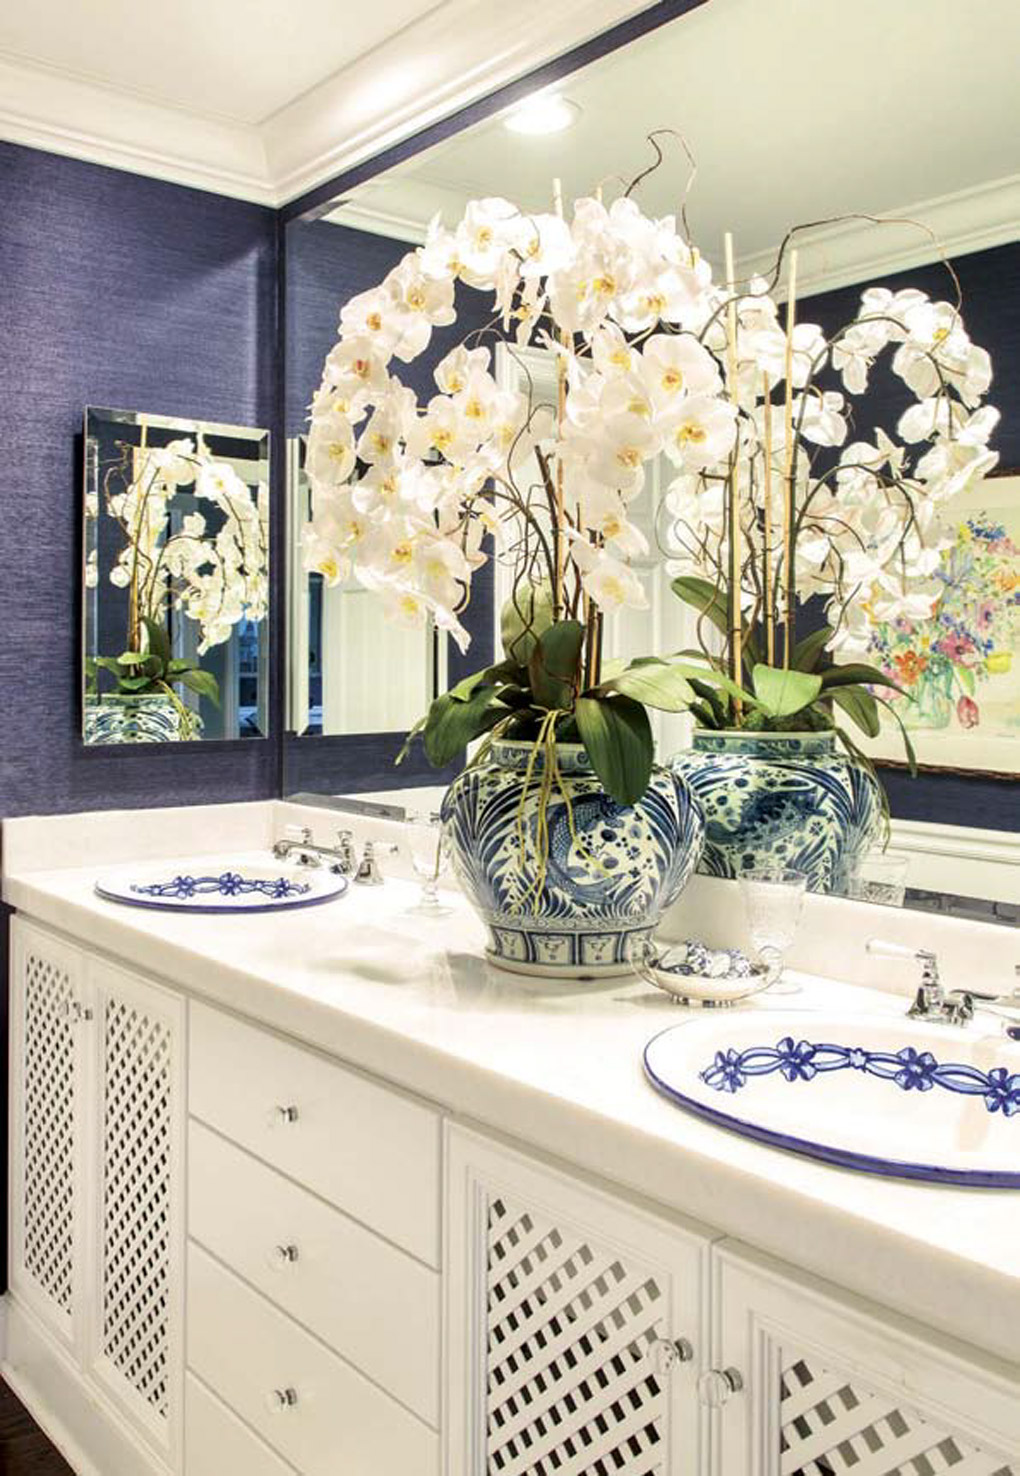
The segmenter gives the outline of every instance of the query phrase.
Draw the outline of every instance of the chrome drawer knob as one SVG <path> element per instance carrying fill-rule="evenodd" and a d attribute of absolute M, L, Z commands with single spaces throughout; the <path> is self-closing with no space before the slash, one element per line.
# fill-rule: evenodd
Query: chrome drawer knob
<path fill-rule="evenodd" d="M 299 1249 L 294 1243 L 275 1245 L 270 1251 L 268 1255 L 269 1264 L 274 1270 L 281 1271 L 297 1262 L 299 1258 Z"/>
<path fill-rule="evenodd" d="M 652 1344 L 651 1350 L 657 1371 L 661 1374 L 667 1374 L 677 1365 L 691 1362 L 694 1358 L 694 1347 L 688 1339 L 682 1337 L 677 1339 L 659 1338 Z"/>
<path fill-rule="evenodd" d="M 272 1412 L 281 1413 L 294 1408 L 298 1403 L 298 1395 L 296 1390 L 289 1386 L 284 1388 L 278 1388 L 271 1391 L 267 1398 L 267 1404 Z"/>
<path fill-rule="evenodd" d="M 283 1126 L 290 1125 L 296 1123 L 299 1118 L 299 1111 L 296 1105 L 289 1104 L 287 1105 L 279 1105 L 274 1109 L 273 1119 L 276 1124 Z"/>
<path fill-rule="evenodd" d="M 743 1377 L 737 1369 L 730 1367 L 723 1370 L 709 1370 L 699 1378 L 697 1386 L 698 1396 L 702 1404 L 710 1408 L 720 1408 L 728 1402 L 732 1395 L 741 1392 L 744 1387 Z"/>

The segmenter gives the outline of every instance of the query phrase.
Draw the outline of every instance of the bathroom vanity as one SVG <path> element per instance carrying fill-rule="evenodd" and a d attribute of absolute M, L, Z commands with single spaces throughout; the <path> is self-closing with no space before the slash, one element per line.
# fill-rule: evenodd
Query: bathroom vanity
<path fill-rule="evenodd" d="M 979 1190 L 864 1176 L 754 1143 L 682 1112 L 652 1089 L 641 1070 L 644 1044 L 685 1014 L 637 978 L 567 986 L 500 973 L 483 962 L 480 924 L 455 894 L 448 917 L 425 921 L 407 914 L 416 892 L 393 857 L 385 886 L 357 888 L 324 905 L 260 916 L 185 916 L 120 906 L 95 896 L 96 875 L 112 866 L 197 854 L 263 859 L 295 816 L 329 837 L 337 814 L 262 803 L 131 816 L 112 814 L 17 821 L 5 825 L 5 900 L 15 908 L 11 970 L 11 1259 L 4 1376 L 82 1476 L 566 1476 L 793 1476 L 799 1472 L 1020 1474 L 1020 1199 L 1016 1190 Z M 858 1011 L 902 1019 L 913 978 L 864 961 L 867 908 L 821 898 L 805 930 L 801 994 L 755 1007 Z M 980 925 L 900 917 L 901 942 L 919 927 L 942 950 L 950 977 L 978 959 Z M 352 818 L 358 844 L 394 834 L 385 820 Z"/>

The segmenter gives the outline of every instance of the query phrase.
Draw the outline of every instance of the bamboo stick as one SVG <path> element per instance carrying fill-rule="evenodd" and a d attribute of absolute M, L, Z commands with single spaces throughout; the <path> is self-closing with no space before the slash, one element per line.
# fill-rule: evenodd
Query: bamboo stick
<path fill-rule="evenodd" d="M 784 667 L 788 668 L 791 660 L 794 629 L 794 607 L 793 552 L 795 505 L 793 427 L 793 341 L 796 319 L 797 252 L 795 248 L 790 251 L 789 263 L 786 326 L 785 375 L 784 516 L 784 576 L 786 585 L 784 647 Z"/>
<path fill-rule="evenodd" d="M 555 587 L 553 593 L 553 617 L 557 620 L 565 601 L 564 574 L 564 478 L 562 454 L 558 448 L 556 472 L 555 507 L 556 526 L 554 532 Z M 562 442 L 566 408 L 566 367 L 564 358 L 561 354 L 558 358 L 557 377 L 557 431 L 558 441 Z M 555 214 L 562 220 L 564 214 L 561 179 L 557 176 L 553 181 L 553 193 Z M 567 338 L 564 331 L 560 336 L 561 346 L 567 348 Z"/>
<path fill-rule="evenodd" d="M 772 585 L 772 421 L 771 388 L 769 376 L 766 371 L 763 375 L 763 398 L 765 470 L 763 494 L 764 512 L 764 593 L 765 615 L 766 659 L 769 666 L 774 665 L 775 649 L 775 620 L 774 597 Z"/>
<path fill-rule="evenodd" d="M 743 664 L 741 591 L 742 575 L 742 536 L 739 497 L 739 441 L 731 457 L 729 497 L 730 573 L 730 656 L 731 676 L 734 682 L 741 685 Z M 726 231 L 724 238 L 726 276 L 729 299 L 727 314 L 730 393 L 733 404 L 739 412 L 737 333 L 738 327 L 735 281 L 733 242 L 732 234 Z M 742 704 L 739 698 L 734 698 L 734 709 L 738 721 L 742 716 Z"/>

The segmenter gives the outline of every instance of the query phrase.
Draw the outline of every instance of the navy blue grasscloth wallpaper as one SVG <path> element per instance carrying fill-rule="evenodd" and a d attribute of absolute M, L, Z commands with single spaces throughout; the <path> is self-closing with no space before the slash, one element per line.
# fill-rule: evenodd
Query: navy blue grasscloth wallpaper
<path fill-rule="evenodd" d="M 8 144 L 0 144 L 0 735 L 0 816 L 64 810 L 254 798 L 276 792 L 279 748 L 273 740 L 150 751 L 83 749 L 79 736 L 80 426 L 87 403 L 275 428 L 277 383 L 274 345 L 277 287 L 277 218 L 272 210 Z"/>
<path fill-rule="evenodd" d="M 1000 454 L 1000 469 L 1020 472 L 1020 242 L 956 258 L 952 264 L 962 288 L 964 321 L 973 340 L 991 352 L 995 376 L 988 399 L 1003 415 L 992 444 Z M 1020 780 L 921 772 L 915 779 L 902 770 L 883 766 L 882 775 L 894 817 L 1013 831 L 1020 830 Z M 867 403 L 868 421 L 893 431 L 900 414 L 915 400 L 908 390 L 890 373 L 873 374 Z M 860 285 L 805 298 L 799 315 L 832 330 L 851 319 L 860 303 Z M 937 299 L 954 300 L 955 286 L 945 267 L 933 264 L 880 279 L 875 283 L 894 289 L 916 286 Z"/>

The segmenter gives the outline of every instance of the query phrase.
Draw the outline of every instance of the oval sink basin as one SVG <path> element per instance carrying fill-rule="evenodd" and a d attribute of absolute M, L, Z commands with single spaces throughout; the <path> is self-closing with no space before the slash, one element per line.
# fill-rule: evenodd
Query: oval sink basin
<path fill-rule="evenodd" d="M 272 863 L 232 863 L 216 857 L 206 857 L 187 864 L 161 863 L 123 869 L 96 880 L 95 891 L 106 900 L 149 909 L 212 914 L 267 912 L 318 905 L 343 895 L 349 885 L 346 877 L 325 869 L 297 869 Z"/>
<path fill-rule="evenodd" d="M 778 1148 L 869 1173 L 975 1187 L 1020 1188 L 1020 1046 L 981 1021 L 965 1029 L 894 1018 L 840 1016 L 802 1011 L 761 1010 L 737 1019 L 700 1018 L 672 1027 L 650 1040 L 644 1051 L 645 1070 L 654 1086 L 681 1107 L 720 1126 Z"/>

